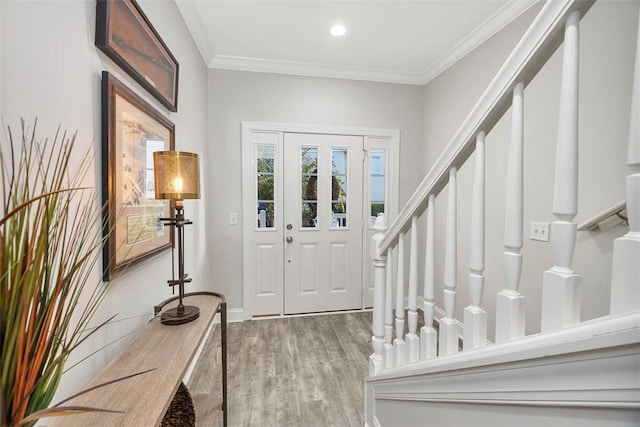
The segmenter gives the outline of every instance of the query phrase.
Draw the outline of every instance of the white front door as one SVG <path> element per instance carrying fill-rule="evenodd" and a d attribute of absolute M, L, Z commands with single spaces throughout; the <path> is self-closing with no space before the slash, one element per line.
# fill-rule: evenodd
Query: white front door
<path fill-rule="evenodd" d="M 353 136 L 285 133 L 284 141 L 284 313 L 288 314 L 357 309 L 362 307 L 362 292 L 363 180 L 363 136 Z"/>

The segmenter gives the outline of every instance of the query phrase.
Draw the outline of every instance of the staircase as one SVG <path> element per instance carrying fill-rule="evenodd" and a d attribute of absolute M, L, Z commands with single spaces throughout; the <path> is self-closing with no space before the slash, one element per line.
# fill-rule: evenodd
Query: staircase
<path fill-rule="evenodd" d="M 367 426 L 435 425 L 571 425 L 640 425 L 640 35 L 633 87 L 627 165 L 626 198 L 629 232 L 614 241 L 609 315 L 581 322 L 581 276 L 571 268 L 577 236 L 578 190 L 578 123 L 579 25 L 595 1 L 549 0 L 545 5 L 436 162 L 392 223 L 387 226 L 384 215 L 377 217 L 371 247 L 374 286 L 372 354 L 369 359 L 369 376 L 365 383 L 365 418 Z M 519 291 L 523 267 L 524 207 L 523 174 L 524 90 L 562 43 L 563 53 L 553 195 L 553 221 L 550 228 L 552 263 L 538 280 L 542 288 L 540 333 L 525 335 L 525 296 Z M 506 210 L 503 257 L 504 289 L 495 295 L 484 295 L 485 265 L 485 137 L 509 109 L 511 120 L 505 201 Z M 469 159 L 473 159 L 473 173 L 470 235 L 457 236 L 457 172 Z M 461 320 L 454 317 L 456 311 L 458 243 L 469 247 L 469 300 Z M 488 341 L 488 314 L 482 306 L 483 297 L 496 298 L 494 342 Z M 446 191 L 446 228 L 435 230 L 436 197 Z M 426 223 L 424 259 L 418 259 L 420 220 Z M 445 234 L 443 256 L 436 257 L 436 232 Z M 443 280 L 436 280 L 436 259 L 443 259 Z M 436 307 L 436 291 L 442 292 L 443 308 Z M 423 309 L 424 325 L 418 330 L 418 309 Z M 424 269 L 424 282 L 419 290 L 418 269 Z M 396 275 L 392 270 L 392 256 L 396 261 Z M 435 283 L 443 283 L 443 289 L 437 291 Z M 405 267 L 409 273 L 405 287 Z M 410 252 L 405 256 L 405 242 Z"/>

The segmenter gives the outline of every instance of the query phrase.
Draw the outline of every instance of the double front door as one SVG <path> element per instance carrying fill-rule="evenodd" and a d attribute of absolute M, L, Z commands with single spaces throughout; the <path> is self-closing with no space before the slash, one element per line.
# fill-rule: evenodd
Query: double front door
<path fill-rule="evenodd" d="M 310 313 L 362 308 L 363 170 L 363 136 L 355 136 L 302 133 L 253 133 L 252 137 L 256 181 L 257 210 L 254 214 L 252 238 L 252 315 Z"/>

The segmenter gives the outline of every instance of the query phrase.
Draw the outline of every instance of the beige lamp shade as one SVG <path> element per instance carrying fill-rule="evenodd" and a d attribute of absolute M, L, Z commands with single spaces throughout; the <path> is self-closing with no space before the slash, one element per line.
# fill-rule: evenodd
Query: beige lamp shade
<path fill-rule="evenodd" d="M 159 151 L 153 153 L 154 165 L 155 199 L 171 199 L 175 200 L 190 199 L 200 199 L 199 170 L 199 162 L 198 155 L 194 153 L 179 151 Z"/>

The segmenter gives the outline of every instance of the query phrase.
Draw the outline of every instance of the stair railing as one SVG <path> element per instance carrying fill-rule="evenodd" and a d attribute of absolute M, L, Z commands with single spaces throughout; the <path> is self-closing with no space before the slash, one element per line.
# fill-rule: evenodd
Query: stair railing
<path fill-rule="evenodd" d="M 563 41 L 564 47 L 561 83 L 560 115 L 556 158 L 552 232 L 553 266 L 543 274 L 542 331 L 556 330 L 578 322 L 580 317 L 580 276 L 570 269 L 576 239 L 578 136 L 578 50 L 579 22 L 595 1 L 556 0 L 547 2 L 434 165 L 417 188 L 394 222 L 387 228 L 384 216 L 377 217 L 370 250 L 374 268 L 373 349 L 369 365 L 372 376 L 387 368 L 459 352 L 459 321 L 454 318 L 457 285 L 457 222 L 456 179 L 458 170 L 475 151 L 470 241 L 470 261 L 468 279 L 471 301 L 464 311 L 464 351 L 487 345 L 487 314 L 482 307 L 485 260 L 485 187 L 484 153 L 485 137 L 510 107 L 512 112 L 508 162 L 504 249 L 505 288 L 497 294 L 495 344 L 522 338 L 525 333 L 525 297 L 518 291 L 522 268 L 523 226 L 523 146 L 524 90 Z M 627 204 L 630 232 L 616 241 L 614 248 L 614 274 L 612 290 L 612 313 L 639 309 L 640 275 L 637 261 L 640 256 L 640 84 L 638 76 L 640 65 L 636 64 L 629 149 L 629 168 Z M 438 332 L 433 326 L 435 306 L 435 199 L 446 187 L 448 191 L 444 262 L 444 317 L 440 319 Z M 418 218 L 426 211 L 426 245 L 424 267 L 423 305 L 424 325 L 417 333 L 418 283 Z M 405 336 L 404 301 L 404 240 L 407 233 L 410 237 L 408 299 L 408 332 Z M 392 289 L 391 254 L 397 254 L 396 317 L 392 318 Z"/>

